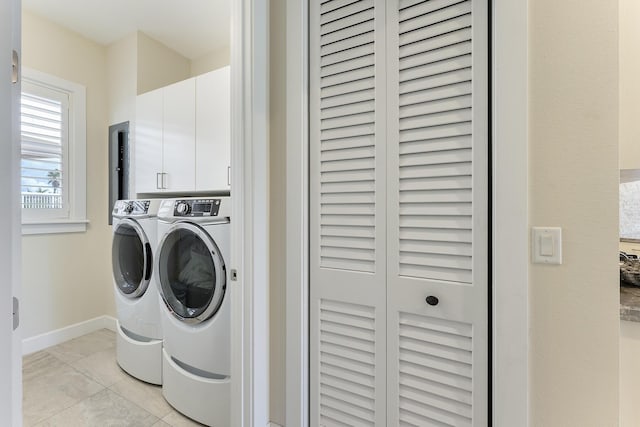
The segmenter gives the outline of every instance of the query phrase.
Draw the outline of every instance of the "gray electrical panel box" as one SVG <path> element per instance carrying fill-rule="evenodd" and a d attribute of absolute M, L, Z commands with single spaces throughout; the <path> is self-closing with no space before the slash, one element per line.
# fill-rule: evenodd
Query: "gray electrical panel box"
<path fill-rule="evenodd" d="M 108 221 L 111 226 L 112 222 L 112 211 L 116 201 L 129 198 L 129 166 L 130 162 L 129 149 L 129 122 L 123 122 L 109 127 L 109 190 Z"/>

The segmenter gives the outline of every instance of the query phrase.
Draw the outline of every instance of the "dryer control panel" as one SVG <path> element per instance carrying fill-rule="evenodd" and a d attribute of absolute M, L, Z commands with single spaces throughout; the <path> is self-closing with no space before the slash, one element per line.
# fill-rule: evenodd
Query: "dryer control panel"
<path fill-rule="evenodd" d="M 174 204 L 174 209 L 173 216 L 180 217 L 187 217 L 218 216 L 220 208 L 221 199 L 177 199 Z"/>

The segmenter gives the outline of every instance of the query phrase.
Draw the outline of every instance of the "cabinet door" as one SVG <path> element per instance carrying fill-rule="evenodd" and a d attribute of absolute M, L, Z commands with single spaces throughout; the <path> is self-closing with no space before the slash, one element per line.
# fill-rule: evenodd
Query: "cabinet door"
<path fill-rule="evenodd" d="M 196 191 L 211 190 L 229 190 L 230 144 L 230 68 L 229 66 L 207 73 L 196 78 L 196 174 Z"/>
<path fill-rule="evenodd" d="M 195 187 L 195 78 L 184 80 L 164 88 L 164 109 L 163 150 L 163 182 L 165 191 L 192 191 Z"/>
<path fill-rule="evenodd" d="M 135 191 L 141 193 L 159 192 L 161 185 L 162 162 L 163 120 L 163 91 L 159 89 L 138 96 L 136 102 L 136 115 L 134 148 L 135 152 Z"/>

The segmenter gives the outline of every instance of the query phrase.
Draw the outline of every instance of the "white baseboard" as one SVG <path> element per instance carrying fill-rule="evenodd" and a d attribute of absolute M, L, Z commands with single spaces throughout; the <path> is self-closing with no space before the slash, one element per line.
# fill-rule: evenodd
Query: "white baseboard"
<path fill-rule="evenodd" d="M 267 426 L 268 427 L 283 427 L 278 424 L 271 422 L 269 422 Z"/>
<path fill-rule="evenodd" d="M 115 317 L 104 315 L 62 328 L 24 339 L 22 342 L 22 354 L 25 355 L 33 353 L 83 335 L 89 333 L 102 329 L 107 329 L 115 331 L 117 322 Z"/>

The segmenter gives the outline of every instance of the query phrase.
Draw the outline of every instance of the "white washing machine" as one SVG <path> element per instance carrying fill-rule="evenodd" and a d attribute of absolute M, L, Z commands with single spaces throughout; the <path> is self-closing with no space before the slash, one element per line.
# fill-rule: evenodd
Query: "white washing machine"
<path fill-rule="evenodd" d="M 157 214 L 161 200 L 122 200 L 116 202 L 113 212 L 112 264 L 117 315 L 117 330 L 116 351 L 118 364 L 131 375 L 146 382 L 158 385 L 162 383 L 162 331 L 159 306 L 159 297 L 153 271 L 154 254 L 157 244 Z"/>
<path fill-rule="evenodd" d="M 208 198 L 188 198 L 163 200 L 158 213 L 158 248 L 156 252 L 155 274 L 161 298 L 161 315 L 164 338 L 163 361 L 163 396 L 178 411 L 199 422 L 210 426 L 223 427 L 230 426 L 230 300 L 228 286 L 228 264 L 230 257 L 230 223 L 231 199 L 227 197 L 212 197 Z"/>

